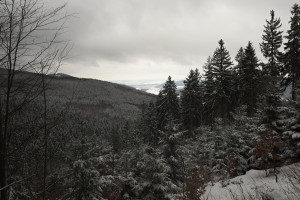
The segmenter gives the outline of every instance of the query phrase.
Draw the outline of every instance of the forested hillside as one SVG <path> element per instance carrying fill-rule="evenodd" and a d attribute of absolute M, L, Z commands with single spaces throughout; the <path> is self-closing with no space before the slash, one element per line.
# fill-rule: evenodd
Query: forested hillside
<path fill-rule="evenodd" d="M 61 75 L 57 76 L 51 74 L 46 76 L 45 83 L 46 81 L 47 98 L 50 104 L 55 104 L 61 108 L 59 109 L 68 109 L 68 111 L 75 111 L 87 116 L 101 120 L 109 119 L 109 120 L 114 118 L 123 121 L 129 120 L 132 121 L 136 120 L 139 116 L 143 108 L 148 103 L 155 100 L 156 96 L 124 85 L 112 83 L 106 81 L 78 78 L 66 75 Z M 16 85 L 32 80 L 37 80 L 40 78 L 38 74 L 29 73 L 20 71 L 15 73 L 15 83 Z M 0 69 L 0 76 L 3 81 L 7 75 L 7 71 L 4 69 Z"/>
<path fill-rule="evenodd" d="M 49 97 L 55 102 L 65 103 L 71 109 L 80 111 L 84 114 L 91 115 L 96 118 L 119 118 L 125 120 L 136 120 L 143 109 L 143 106 L 151 101 L 155 100 L 155 96 L 145 92 L 134 89 L 124 85 L 116 84 L 104 81 L 88 79 L 70 78 L 54 78 L 49 85 Z"/>

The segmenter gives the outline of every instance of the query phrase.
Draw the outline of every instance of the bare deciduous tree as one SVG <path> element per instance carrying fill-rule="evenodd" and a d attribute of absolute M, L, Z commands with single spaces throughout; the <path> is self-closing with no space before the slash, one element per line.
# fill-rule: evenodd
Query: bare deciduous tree
<path fill-rule="evenodd" d="M 10 141 L 12 136 L 13 118 L 16 113 L 24 106 L 35 99 L 39 95 L 44 95 L 45 111 L 44 117 L 45 141 L 45 160 L 47 158 L 47 128 L 46 124 L 47 116 L 47 111 L 45 91 L 48 79 L 44 79 L 46 74 L 56 72 L 62 61 L 65 59 L 69 49 L 67 41 L 60 38 L 65 29 L 64 25 L 68 15 L 62 13 L 65 5 L 56 8 L 46 9 L 45 3 L 40 0 L 1 0 L 0 3 L 0 97 L 0 192 L 0 200 L 7 200 L 9 186 L 8 179 L 9 174 L 7 168 L 9 161 L 8 153 Z M 32 74 L 23 73 L 18 76 L 19 72 L 36 72 Z M 47 163 L 45 161 L 45 171 L 44 176 L 47 177 L 46 168 Z"/>

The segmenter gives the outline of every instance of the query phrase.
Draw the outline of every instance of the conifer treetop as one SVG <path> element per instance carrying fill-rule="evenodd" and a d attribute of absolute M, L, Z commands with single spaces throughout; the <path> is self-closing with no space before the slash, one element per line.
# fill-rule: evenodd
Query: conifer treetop
<path fill-rule="evenodd" d="M 263 41 L 260 45 L 261 51 L 263 53 L 264 57 L 268 59 L 268 62 L 264 69 L 263 69 L 265 73 L 274 76 L 276 76 L 280 74 L 280 63 L 279 61 L 282 55 L 282 54 L 279 50 L 282 44 L 282 31 L 279 31 L 279 28 L 282 26 L 280 18 L 275 18 L 275 13 L 272 9 L 270 12 L 271 18 L 270 20 L 266 20 L 267 25 L 264 25 L 264 33 L 262 37 Z"/>

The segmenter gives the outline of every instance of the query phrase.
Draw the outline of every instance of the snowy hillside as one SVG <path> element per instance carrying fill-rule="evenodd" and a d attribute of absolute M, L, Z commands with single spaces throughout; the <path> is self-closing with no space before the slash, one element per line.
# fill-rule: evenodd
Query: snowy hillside
<path fill-rule="evenodd" d="M 126 86 L 105 81 L 89 79 L 83 79 L 71 77 L 60 76 L 56 76 L 52 81 L 49 86 L 51 89 L 49 95 L 54 102 L 59 102 L 65 104 L 72 110 L 81 112 L 87 115 L 91 115 L 97 118 L 122 118 L 128 120 L 136 119 L 141 112 L 143 104 L 155 100 L 155 96 L 139 90 Z"/>
<path fill-rule="evenodd" d="M 204 195 L 203 194 L 203 199 L 212 200 L 250 199 L 261 200 L 265 199 L 272 200 L 300 200 L 300 163 L 282 167 L 278 169 L 279 172 L 278 177 L 278 181 L 276 184 L 275 176 L 271 174 L 267 178 L 265 170 L 252 170 L 248 171 L 245 175 L 239 176 L 230 180 L 222 181 L 212 184 L 211 183 L 206 187 L 206 191 Z"/>
<path fill-rule="evenodd" d="M 46 79 L 47 83 L 47 95 L 49 98 L 49 105 L 53 105 L 54 107 L 61 106 L 61 108 L 65 108 L 69 111 L 79 112 L 92 118 L 112 120 L 111 119 L 119 118 L 126 120 L 133 120 L 137 119 L 141 112 L 144 103 L 148 103 L 155 100 L 156 96 L 139 90 L 123 85 L 100 80 L 79 78 L 68 75 L 66 74 L 58 73 L 56 74 L 49 74 Z M 38 74 L 20 71 L 15 74 L 15 79 L 19 81 L 30 79 L 35 80 L 34 77 L 38 77 Z M 0 79 L 1 81 L 8 71 L 0 68 Z"/>

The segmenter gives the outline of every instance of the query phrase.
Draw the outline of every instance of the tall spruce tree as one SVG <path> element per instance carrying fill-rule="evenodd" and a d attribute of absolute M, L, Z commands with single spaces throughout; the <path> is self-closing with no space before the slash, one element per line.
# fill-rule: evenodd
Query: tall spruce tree
<path fill-rule="evenodd" d="M 192 129 L 198 126 L 199 126 L 202 121 L 202 113 L 203 109 L 202 102 L 202 89 L 200 83 L 200 75 L 198 69 L 194 69 L 196 70 L 191 70 L 188 76 L 184 82 L 184 89 L 182 90 L 181 97 L 181 102 L 182 116 L 183 124 L 186 128 L 191 130 Z"/>
<path fill-rule="evenodd" d="M 93 166 L 94 164 L 92 159 L 88 159 L 90 160 L 79 160 L 74 162 L 73 164 L 71 178 L 70 176 L 66 184 L 66 185 L 69 189 L 67 193 L 62 199 L 67 200 L 74 200 L 93 199 L 97 199 L 101 200 L 104 199 L 102 195 L 102 190 L 101 186 L 105 184 L 104 182 L 109 182 L 109 180 L 102 177 L 97 167 Z"/>
<path fill-rule="evenodd" d="M 133 176 L 135 180 L 132 185 L 133 187 L 131 193 L 134 193 L 130 195 L 123 199 L 141 199 L 150 200 L 152 199 L 169 200 L 170 196 L 173 192 L 174 185 L 171 180 L 169 175 L 170 169 L 166 161 L 161 154 L 160 149 L 151 147 L 152 146 L 142 145 L 135 153 L 133 165 Z"/>
<path fill-rule="evenodd" d="M 267 24 L 263 27 L 265 28 L 264 33 L 262 37 L 263 41 L 260 45 L 263 55 L 268 59 L 268 63 L 266 64 L 264 69 L 263 69 L 265 73 L 274 77 L 279 75 L 280 73 L 280 61 L 279 61 L 282 56 L 282 54 L 279 50 L 282 44 L 282 31 L 277 30 L 282 26 L 280 18 L 275 18 L 274 16 L 274 12 L 275 11 L 271 10 L 270 15 L 271 15 L 271 19 L 270 20 L 266 20 Z"/>
<path fill-rule="evenodd" d="M 242 64 L 245 54 L 244 49 L 241 47 L 238 52 L 235 58 L 235 60 L 237 64 L 234 66 L 233 71 L 234 90 L 233 101 L 235 105 L 238 105 L 240 103 L 241 99 L 241 84 Z"/>
<path fill-rule="evenodd" d="M 223 120 L 229 117 L 229 113 L 233 110 L 233 104 L 232 97 L 234 89 L 233 86 L 233 81 L 232 70 L 231 65 L 233 64 L 230 57 L 229 53 L 224 46 L 223 40 L 219 40 L 219 47 L 215 51 L 211 61 L 212 69 L 211 67 L 213 79 L 213 91 L 210 97 L 210 101 L 214 102 L 209 104 L 213 106 L 212 110 L 215 110 L 217 117 L 221 117 Z"/>
<path fill-rule="evenodd" d="M 292 83 L 292 100 L 296 101 L 296 96 L 297 80 L 299 79 L 300 75 L 300 8 L 298 4 L 294 4 L 291 11 L 292 16 L 290 22 L 290 30 L 287 31 L 288 35 L 289 36 L 286 36 L 287 41 L 285 44 L 285 48 L 284 48 L 286 52 L 284 61 L 285 63 L 285 74 L 288 75 Z"/>
<path fill-rule="evenodd" d="M 182 157 L 180 149 L 180 141 L 182 141 L 182 132 L 179 131 L 179 126 L 171 122 L 167 124 L 164 132 L 162 132 L 162 138 L 161 142 L 163 151 L 162 153 L 163 157 L 166 161 L 167 165 L 168 163 L 169 169 L 168 174 L 174 185 L 178 186 L 182 185 L 183 179 L 183 169 L 181 157 Z"/>
<path fill-rule="evenodd" d="M 156 107 L 151 101 L 143 114 L 143 135 L 144 143 L 148 144 L 151 146 L 157 146 L 158 144 L 159 133 L 158 126 L 158 122 L 157 118 Z"/>
<path fill-rule="evenodd" d="M 212 71 L 211 57 L 209 56 L 207 59 L 207 60 L 203 67 L 205 73 L 204 76 L 205 79 L 204 84 L 204 103 L 203 101 L 204 109 L 204 116 L 206 117 L 203 117 L 204 121 L 208 124 L 212 124 L 215 114 L 213 112 L 213 101 L 211 101 L 211 96 L 214 90 L 214 81 Z"/>
<path fill-rule="evenodd" d="M 180 117 L 180 107 L 178 95 L 176 92 L 177 87 L 175 83 L 171 78 L 169 75 L 168 79 L 164 85 L 158 96 L 157 103 L 156 101 L 157 113 L 157 118 L 159 122 L 158 127 L 159 129 L 163 129 L 167 122 L 167 121 L 172 120 L 178 120 Z"/>
<path fill-rule="evenodd" d="M 243 60 L 242 58 L 241 73 L 241 90 L 243 98 L 243 102 L 247 105 L 247 115 L 249 116 L 253 116 L 255 112 L 256 108 L 257 101 L 258 95 L 259 80 L 258 65 L 258 59 L 256 56 L 255 51 L 253 47 L 251 42 L 250 41 L 245 49 L 245 54 Z"/>
<path fill-rule="evenodd" d="M 239 47 L 241 48 L 239 49 L 237 54 L 235 58 L 235 59 L 237 63 L 237 65 L 235 67 L 236 71 L 240 71 L 243 59 L 245 55 L 245 52 L 243 47 Z"/>

